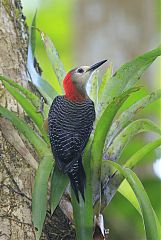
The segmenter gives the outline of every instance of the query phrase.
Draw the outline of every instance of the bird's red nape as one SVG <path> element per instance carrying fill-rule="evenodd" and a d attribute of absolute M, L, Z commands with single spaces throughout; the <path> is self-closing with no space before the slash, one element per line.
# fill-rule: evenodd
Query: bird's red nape
<path fill-rule="evenodd" d="M 65 97 L 69 100 L 77 102 L 81 102 L 85 100 L 86 98 L 81 92 L 80 94 L 80 90 L 79 92 L 75 84 L 73 83 L 72 78 L 72 72 L 69 72 L 65 77 L 63 81 L 63 85 L 65 93 Z"/>

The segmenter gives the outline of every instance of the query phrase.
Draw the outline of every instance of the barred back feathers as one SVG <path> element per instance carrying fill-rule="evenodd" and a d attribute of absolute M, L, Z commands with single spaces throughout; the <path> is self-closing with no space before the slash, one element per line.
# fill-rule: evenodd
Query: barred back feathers
<path fill-rule="evenodd" d="M 68 175 L 70 179 L 71 185 L 75 193 L 76 197 L 79 203 L 79 197 L 78 192 L 80 192 L 84 200 L 84 190 L 86 182 L 86 178 L 84 169 L 82 163 L 82 157 L 84 149 L 88 141 L 90 135 L 93 128 L 93 123 L 95 119 L 95 111 L 93 102 L 89 98 L 83 101 L 79 102 L 74 102 L 69 100 L 64 96 L 57 96 L 54 100 L 51 106 L 48 117 L 49 133 L 52 151 L 55 158 L 57 167 L 62 171 Z"/>

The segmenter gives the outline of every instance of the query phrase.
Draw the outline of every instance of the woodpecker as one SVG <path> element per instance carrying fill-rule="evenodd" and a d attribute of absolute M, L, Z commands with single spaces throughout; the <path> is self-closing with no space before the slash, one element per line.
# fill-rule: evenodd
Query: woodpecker
<path fill-rule="evenodd" d="M 87 94 L 86 89 L 86 85 L 88 80 L 94 71 L 96 69 L 108 60 L 103 60 L 91 66 L 82 66 L 71 70 L 65 77 L 63 81 L 63 84 L 65 95 L 61 96 L 57 96 L 53 101 L 49 111 L 48 118 L 48 129 L 52 152 L 54 156 L 56 163 L 56 167 L 65 174 L 69 175 L 70 182 L 76 196 L 78 202 L 79 204 L 79 196 L 78 192 L 80 192 L 82 197 L 85 201 L 84 195 L 84 191 L 86 183 L 86 177 L 84 169 L 82 163 L 82 157 L 84 150 L 89 138 L 93 128 L 93 124 L 95 119 L 95 109 L 94 104 Z"/>

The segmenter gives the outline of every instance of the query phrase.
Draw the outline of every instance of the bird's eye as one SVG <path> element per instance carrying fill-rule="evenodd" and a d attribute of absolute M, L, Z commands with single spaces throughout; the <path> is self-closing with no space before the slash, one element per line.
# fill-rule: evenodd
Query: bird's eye
<path fill-rule="evenodd" d="M 85 71 L 81 68 L 78 68 L 77 71 L 79 73 L 83 73 Z"/>

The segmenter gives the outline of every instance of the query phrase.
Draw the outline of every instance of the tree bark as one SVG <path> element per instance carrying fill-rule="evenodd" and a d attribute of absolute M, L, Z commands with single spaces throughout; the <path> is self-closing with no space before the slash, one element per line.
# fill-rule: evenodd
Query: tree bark
<path fill-rule="evenodd" d="M 31 218 L 31 196 L 35 173 L 34 168 L 38 167 L 34 155 L 30 148 L 21 137 L 15 129 L 6 119 L 0 118 L 0 239 L 5 240 L 11 239 L 12 240 L 30 240 L 35 239 L 34 230 Z M 28 35 L 24 17 L 22 13 L 22 8 L 19 0 L 0 0 L 0 74 L 7 76 L 26 87 L 28 87 L 28 77 L 26 68 Z M 68 220 L 58 207 L 53 216 L 48 215 L 46 221 L 41 239 L 75 239 L 74 233 L 73 229 Z M 23 110 L 4 88 L 0 81 L 0 105 L 4 106 L 13 111 L 17 112 L 19 116 L 24 116 Z"/>

